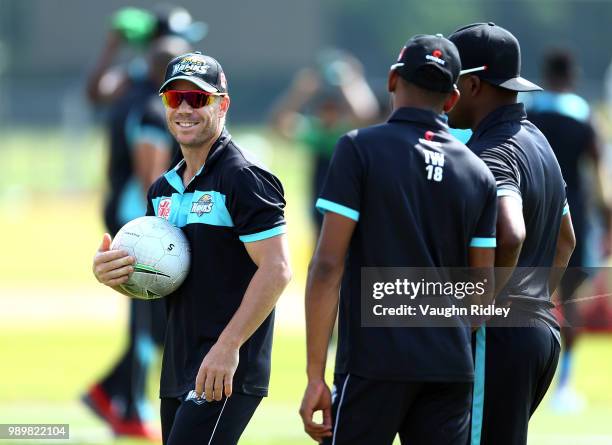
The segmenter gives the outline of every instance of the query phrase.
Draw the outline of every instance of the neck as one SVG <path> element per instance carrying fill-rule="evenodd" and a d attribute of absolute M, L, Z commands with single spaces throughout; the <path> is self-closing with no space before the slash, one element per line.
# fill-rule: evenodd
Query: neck
<path fill-rule="evenodd" d="M 443 105 L 433 105 L 430 100 L 423 100 L 423 98 L 416 96 L 410 96 L 403 94 L 397 94 L 397 93 L 393 95 L 393 107 L 394 111 L 400 108 L 406 107 L 422 109 L 426 110 L 431 111 L 437 114 L 443 114 Z"/>
<path fill-rule="evenodd" d="M 475 131 L 479 124 L 491 113 L 499 108 L 503 106 L 515 104 L 517 103 L 517 99 L 516 95 L 511 95 L 507 96 L 490 98 L 487 102 L 483 101 L 475 111 L 474 123 L 471 129 Z"/>
<path fill-rule="evenodd" d="M 189 147 L 181 146 L 181 150 L 186 166 L 183 175 L 183 181 L 186 185 L 204 165 L 212 147 L 222 133 L 223 127 L 220 127 L 213 137 L 199 147 Z"/>

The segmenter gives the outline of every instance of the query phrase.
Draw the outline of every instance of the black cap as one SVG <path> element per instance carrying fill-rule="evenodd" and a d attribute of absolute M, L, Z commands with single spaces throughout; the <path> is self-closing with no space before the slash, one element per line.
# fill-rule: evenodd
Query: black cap
<path fill-rule="evenodd" d="M 543 90 L 539 86 L 520 76 L 521 62 L 520 46 L 518 40 L 505 29 L 491 22 L 472 24 L 459 29 L 448 37 L 455 44 L 459 51 L 463 67 L 461 74 L 471 73 L 492 84 L 512 91 L 532 91 Z"/>
<path fill-rule="evenodd" d="M 440 34 L 434 35 L 417 35 L 412 37 L 401 50 L 396 63 L 391 66 L 391 70 L 396 70 L 404 79 L 418 86 L 428 90 L 447 93 L 452 92 L 454 88 L 461 69 L 461 62 L 458 51 L 454 44 Z"/>
<path fill-rule="evenodd" d="M 204 91 L 211 93 L 227 93 L 227 82 L 222 67 L 214 58 L 204 55 L 198 51 L 184 54 L 171 60 L 168 64 L 163 84 L 160 88 L 159 93 L 162 93 L 167 85 L 172 81 L 181 79 L 186 80 L 191 82 Z"/>

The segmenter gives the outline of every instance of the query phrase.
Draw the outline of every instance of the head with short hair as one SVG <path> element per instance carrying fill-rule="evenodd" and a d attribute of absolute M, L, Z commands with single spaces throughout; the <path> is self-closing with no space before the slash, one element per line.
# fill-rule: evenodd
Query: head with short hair
<path fill-rule="evenodd" d="M 456 46 L 462 59 L 462 68 L 458 84 L 458 88 L 461 94 L 461 99 L 453 110 L 449 114 L 449 125 L 456 128 L 475 128 L 482 116 L 490 111 L 503 105 L 516 102 L 517 92 L 522 91 L 533 91 L 542 90 L 539 86 L 520 76 L 521 66 L 521 56 L 519 43 L 515 36 L 505 29 L 493 23 L 476 23 L 462 27 L 448 37 Z"/>
<path fill-rule="evenodd" d="M 577 69 L 573 55 L 570 51 L 563 49 L 553 49 L 546 52 L 542 67 L 542 74 L 546 84 L 553 89 L 562 88 L 572 88 L 577 74 Z"/>
<path fill-rule="evenodd" d="M 171 60 L 167 66 L 165 79 L 159 91 L 164 100 L 168 128 L 183 149 L 197 149 L 213 142 L 222 132 L 230 102 L 225 75 L 220 64 L 213 58 L 197 52 L 184 54 Z"/>

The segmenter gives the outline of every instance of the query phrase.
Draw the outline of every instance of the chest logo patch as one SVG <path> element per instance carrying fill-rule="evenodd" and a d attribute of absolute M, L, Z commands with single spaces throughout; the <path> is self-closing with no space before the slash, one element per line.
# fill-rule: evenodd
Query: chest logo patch
<path fill-rule="evenodd" d="M 158 205 L 157 214 L 160 218 L 168 219 L 170 214 L 171 208 L 171 198 L 163 198 L 165 199 L 161 199 Z"/>
<path fill-rule="evenodd" d="M 211 213 L 214 202 L 213 204 L 212 196 L 209 194 L 205 194 L 200 197 L 197 201 L 192 203 L 191 213 L 194 213 L 201 217 L 205 213 Z"/>

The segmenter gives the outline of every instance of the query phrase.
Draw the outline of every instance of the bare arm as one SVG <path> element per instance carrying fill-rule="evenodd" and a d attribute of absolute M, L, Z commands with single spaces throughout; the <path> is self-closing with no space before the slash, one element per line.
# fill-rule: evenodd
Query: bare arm
<path fill-rule="evenodd" d="M 495 253 L 495 264 L 496 268 L 495 285 L 495 295 L 499 294 L 510 278 L 514 269 L 517 265 L 524 240 L 526 236 L 526 232 L 521 203 L 518 199 L 510 196 L 502 196 L 498 198 L 498 211 L 496 228 L 497 240 L 497 245 Z"/>
<path fill-rule="evenodd" d="M 312 97 L 319 91 L 321 81 L 318 74 L 312 69 L 306 68 L 299 71 L 295 77 L 288 91 L 278 102 L 274 107 L 271 118 L 272 127 L 283 136 L 289 138 L 294 138 L 300 116 L 299 112 Z"/>
<path fill-rule="evenodd" d="M 217 341 L 203 359 L 195 383 L 195 391 L 199 397 L 204 391 L 207 401 L 221 400 L 224 393 L 226 397 L 231 396 L 233 377 L 238 365 L 239 349 L 251 336 L 270 314 L 282 292 L 291 278 L 287 240 L 285 235 L 280 235 L 268 239 L 244 244 L 249 255 L 258 268 L 251 280 L 238 309 L 219 337 Z"/>
<path fill-rule="evenodd" d="M 159 146 L 147 141 L 143 141 L 136 144 L 134 148 L 132 156 L 134 163 L 134 171 L 140 182 L 144 191 L 146 191 L 156 179 L 166 171 L 170 162 L 171 151 L 170 147 Z"/>
<path fill-rule="evenodd" d="M 126 73 L 116 68 L 110 68 L 118 52 L 121 45 L 121 37 L 119 33 L 115 31 L 111 31 L 108 36 L 106 44 L 93 70 L 87 80 L 87 85 L 86 89 L 89 100 L 94 104 L 100 104 L 108 102 L 117 96 L 126 86 L 128 81 Z"/>
<path fill-rule="evenodd" d="M 306 290 L 305 308 L 306 312 L 307 356 L 307 371 L 308 383 L 300 410 L 306 432 L 315 440 L 320 441 L 324 437 L 331 436 L 331 396 L 324 379 L 328 346 L 338 309 L 340 284 L 343 273 L 346 254 L 356 225 L 355 221 L 335 213 L 330 212 L 325 215 L 319 242 L 309 267 Z M 318 424 L 313 421 L 313 413 L 322 409 L 324 419 L 323 424 Z"/>
<path fill-rule="evenodd" d="M 555 291 L 566 269 L 576 244 L 576 240 L 574 232 L 570 212 L 563 216 L 559 232 L 552 272 L 551 272 L 549 280 L 549 289 L 551 294 Z"/>

